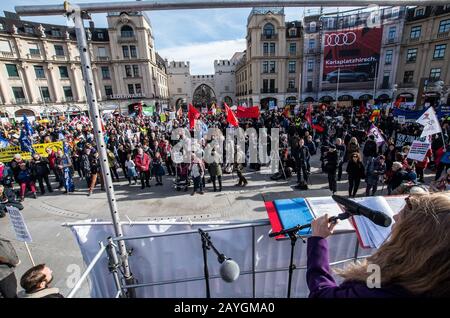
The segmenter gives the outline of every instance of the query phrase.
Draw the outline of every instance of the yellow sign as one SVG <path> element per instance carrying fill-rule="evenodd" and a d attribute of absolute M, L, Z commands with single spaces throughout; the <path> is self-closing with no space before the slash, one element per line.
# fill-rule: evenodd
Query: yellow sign
<path fill-rule="evenodd" d="M 0 162 L 6 163 L 12 160 L 15 154 L 20 154 L 24 160 L 31 160 L 31 152 L 24 152 L 20 150 L 20 146 L 15 146 L 13 147 L 8 147 L 0 149 Z M 46 148 L 51 147 L 54 151 L 63 150 L 63 142 L 62 141 L 58 142 L 47 143 L 37 144 L 32 144 L 34 150 L 43 157 L 48 157 L 46 150 Z"/>
<path fill-rule="evenodd" d="M 160 116 L 161 123 L 162 122 L 166 122 L 166 114 L 165 113 L 161 113 Z"/>

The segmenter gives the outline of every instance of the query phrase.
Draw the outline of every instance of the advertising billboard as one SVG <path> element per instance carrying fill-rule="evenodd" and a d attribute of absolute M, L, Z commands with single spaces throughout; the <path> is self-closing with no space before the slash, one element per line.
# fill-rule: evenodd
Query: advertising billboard
<path fill-rule="evenodd" d="M 339 82 L 339 89 L 368 89 L 373 87 L 377 71 L 377 67 L 380 57 L 382 34 L 382 27 L 376 27 L 372 28 L 364 27 L 362 28 L 346 29 L 330 31 L 324 34 L 324 58 L 322 84 L 323 90 L 335 90 Z"/>

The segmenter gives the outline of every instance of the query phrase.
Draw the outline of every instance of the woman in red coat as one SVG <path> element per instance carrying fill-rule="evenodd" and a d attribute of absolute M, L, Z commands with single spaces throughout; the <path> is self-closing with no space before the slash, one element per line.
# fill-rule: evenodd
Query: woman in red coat
<path fill-rule="evenodd" d="M 138 173 L 139 171 L 141 182 L 141 189 L 145 189 L 145 186 L 150 187 L 150 158 L 148 154 L 144 152 L 142 148 L 138 148 L 138 153 L 135 158 L 135 162 Z"/>
<path fill-rule="evenodd" d="M 429 149 L 425 156 L 424 160 L 420 162 L 416 162 L 415 167 L 415 169 L 418 179 L 419 182 L 424 183 L 424 171 L 427 167 L 430 161 L 432 154 L 432 153 L 431 149 Z"/>

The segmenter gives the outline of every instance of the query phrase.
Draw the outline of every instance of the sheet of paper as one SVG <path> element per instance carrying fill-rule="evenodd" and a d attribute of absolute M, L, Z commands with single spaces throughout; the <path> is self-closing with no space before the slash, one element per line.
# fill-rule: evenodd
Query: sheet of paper
<path fill-rule="evenodd" d="M 336 216 L 339 214 L 344 212 L 337 203 L 330 197 L 312 197 L 306 199 L 307 202 L 315 218 L 317 218 L 325 214 L 328 214 L 328 217 Z M 354 231 L 352 224 L 347 220 L 340 220 L 336 226 L 334 230 L 338 232 L 341 231 Z"/>

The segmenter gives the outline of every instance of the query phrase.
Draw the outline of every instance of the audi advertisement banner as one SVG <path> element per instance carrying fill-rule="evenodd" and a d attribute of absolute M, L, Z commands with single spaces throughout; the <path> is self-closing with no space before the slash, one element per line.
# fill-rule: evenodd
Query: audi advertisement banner
<path fill-rule="evenodd" d="M 363 27 L 365 28 L 350 29 L 326 32 L 324 36 L 324 56 L 323 79 L 322 86 L 323 90 L 336 90 L 339 82 L 339 89 L 368 89 L 373 87 L 379 61 L 380 55 L 382 36 L 382 27 L 371 28 Z"/>

